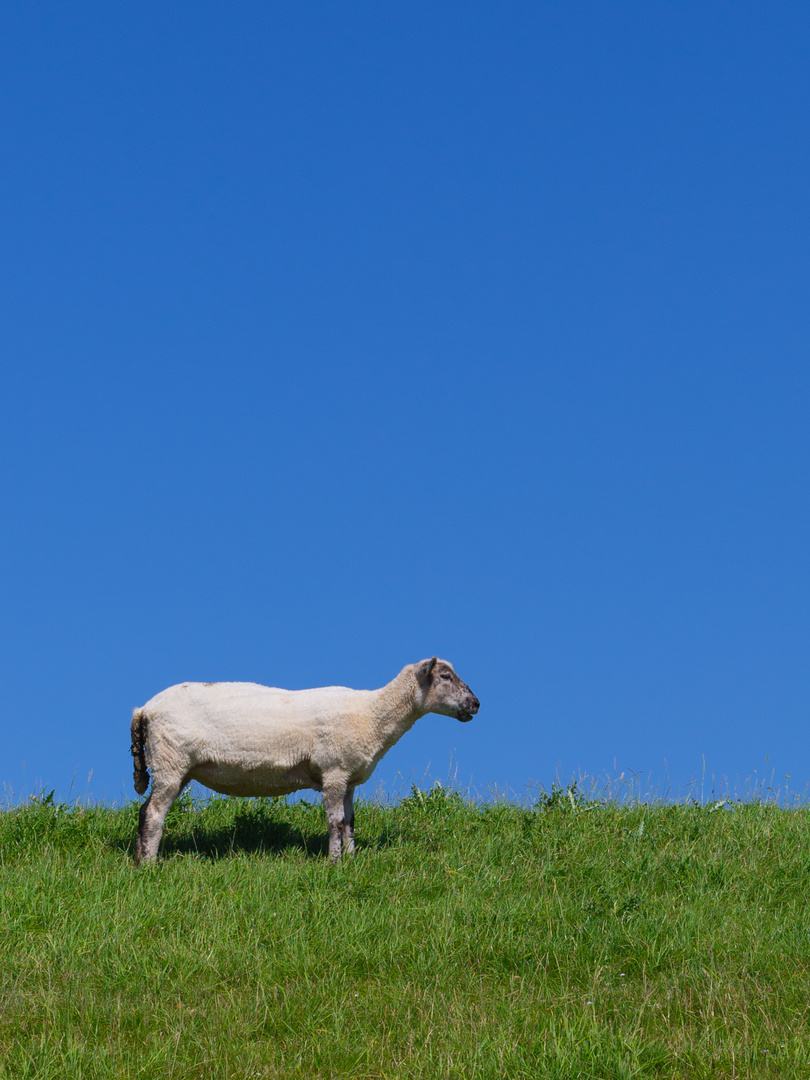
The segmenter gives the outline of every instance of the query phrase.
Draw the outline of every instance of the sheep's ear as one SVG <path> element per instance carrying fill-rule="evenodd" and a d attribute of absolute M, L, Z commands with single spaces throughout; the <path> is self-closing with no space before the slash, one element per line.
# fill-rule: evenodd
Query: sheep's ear
<path fill-rule="evenodd" d="M 437 661 L 437 657 L 433 656 L 430 660 L 423 661 L 419 666 L 417 670 L 417 675 L 420 681 L 424 682 L 428 681 L 432 673 L 434 667 Z"/>

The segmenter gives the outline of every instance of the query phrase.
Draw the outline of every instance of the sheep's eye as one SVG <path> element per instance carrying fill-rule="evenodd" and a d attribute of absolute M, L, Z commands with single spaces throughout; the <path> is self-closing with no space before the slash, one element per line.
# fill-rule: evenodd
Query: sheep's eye
<path fill-rule="evenodd" d="M 439 676 L 443 679 L 451 679 L 452 677 L 450 673 L 446 671 L 442 671 Z"/>

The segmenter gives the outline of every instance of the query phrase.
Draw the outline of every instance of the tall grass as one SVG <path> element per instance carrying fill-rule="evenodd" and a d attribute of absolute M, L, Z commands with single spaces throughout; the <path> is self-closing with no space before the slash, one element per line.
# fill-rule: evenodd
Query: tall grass
<path fill-rule="evenodd" d="M 761 801 L 671 805 L 584 797 L 574 788 L 541 793 L 535 804 L 477 803 L 437 786 L 393 804 L 361 803 L 358 809 L 358 856 L 332 868 L 326 861 L 326 825 L 320 806 L 271 800 L 181 799 L 169 815 L 162 863 L 135 871 L 131 859 L 138 807 L 62 806 L 43 798 L 0 814 L 0 1077 L 343 1078 L 488 1078 L 803 1077 L 810 1075 L 810 911 L 806 899 L 810 859 L 810 812 Z"/>

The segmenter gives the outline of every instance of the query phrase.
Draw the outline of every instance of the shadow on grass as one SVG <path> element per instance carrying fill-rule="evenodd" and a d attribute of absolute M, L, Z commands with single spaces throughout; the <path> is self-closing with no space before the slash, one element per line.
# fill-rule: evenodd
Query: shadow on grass
<path fill-rule="evenodd" d="M 161 859 L 177 855 L 191 854 L 214 860 L 242 853 L 249 854 L 261 853 L 282 854 L 292 851 L 298 851 L 311 858 L 324 858 L 328 853 L 328 840 L 325 821 L 311 820 L 299 825 L 282 819 L 263 807 L 243 807 L 232 813 L 210 813 L 178 800 L 168 817 L 164 827 L 160 850 Z M 126 840 L 116 839 L 110 845 L 133 857 L 137 828 L 136 823 L 131 838 Z"/>
<path fill-rule="evenodd" d="M 239 854 L 265 853 L 279 855 L 294 852 L 302 853 L 306 858 L 325 859 L 328 855 L 328 830 L 325 816 L 320 806 L 304 802 L 279 805 L 270 800 L 240 800 L 218 799 L 202 803 L 184 794 L 177 801 L 167 817 L 160 848 L 160 859 L 180 855 L 192 855 L 215 860 Z M 357 849 L 383 849 L 400 839 L 384 825 L 378 834 L 376 830 L 368 835 L 356 838 Z M 112 847 L 133 857 L 138 823 L 134 819 L 131 838 L 111 840 Z"/>
<path fill-rule="evenodd" d="M 209 827 L 202 825 L 180 835 L 173 835 L 171 829 L 165 829 L 160 855 L 165 858 L 173 855 L 194 854 L 211 859 L 218 859 L 240 853 L 249 854 L 261 853 L 282 854 L 291 850 L 302 852 L 309 857 L 324 858 L 328 853 L 328 837 L 303 831 L 284 822 L 274 821 L 257 823 L 238 821 L 231 826 Z"/>

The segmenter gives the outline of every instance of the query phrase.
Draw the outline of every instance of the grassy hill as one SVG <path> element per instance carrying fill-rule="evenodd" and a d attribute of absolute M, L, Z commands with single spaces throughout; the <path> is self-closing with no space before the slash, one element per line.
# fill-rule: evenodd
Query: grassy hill
<path fill-rule="evenodd" d="M 332 868 L 325 862 L 326 826 L 320 806 L 258 800 L 179 801 L 168 820 L 163 862 L 137 871 L 130 862 L 138 807 L 60 806 L 42 800 L 0 814 L 0 1077 L 117 1078 L 399 1077 L 570 1080 L 574 1078 L 785 1078 L 810 1076 L 810 812 L 756 802 L 725 805 L 622 805 L 555 791 L 533 807 L 475 804 L 437 787 L 391 806 L 359 804 L 357 858 Z"/>

